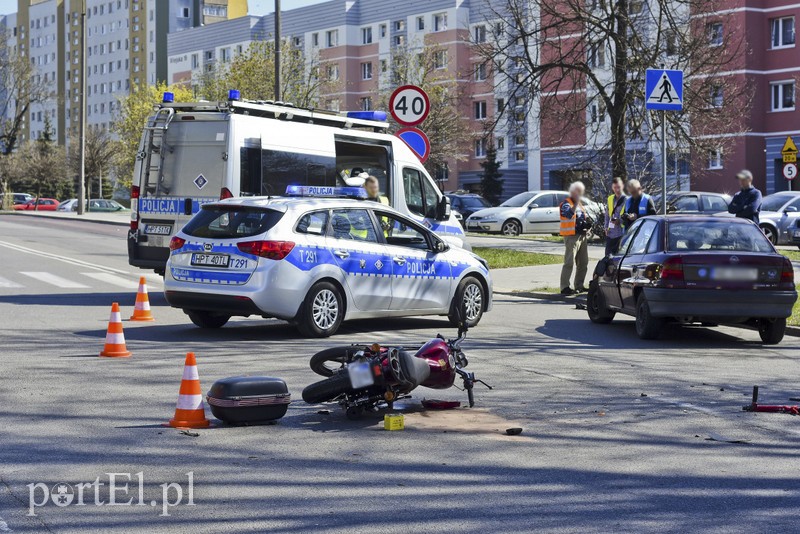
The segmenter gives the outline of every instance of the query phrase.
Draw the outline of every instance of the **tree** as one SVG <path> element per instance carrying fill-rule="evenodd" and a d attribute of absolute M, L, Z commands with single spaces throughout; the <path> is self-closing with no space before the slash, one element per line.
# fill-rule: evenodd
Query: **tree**
<path fill-rule="evenodd" d="M 504 181 L 500 179 L 503 175 L 499 171 L 501 164 L 497 160 L 497 151 L 490 137 L 484 160 L 480 164 L 483 170 L 480 175 L 480 186 L 482 196 L 493 205 L 497 205 L 500 201 L 503 190 L 503 185 Z"/>
<path fill-rule="evenodd" d="M 52 90 L 48 82 L 44 81 L 37 73 L 36 68 L 29 58 L 19 54 L 8 45 L 9 40 L 5 32 L 0 32 L 0 154 L 6 156 L 12 153 L 17 146 L 25 123 L 25 119 L 32 105 L 43 103 L 52 97 Z"/>
<path fill-rule="evenodd" d="M 213 70 L 204 73 L 193 81 L 198 95 L 208 100 L 215 101 L 227 100 L 228 90 L 233 89 L 239 90 L 243 98 L 250 100 L 275 100 L 274 89 L 274 41 L 253 41 L 243 53 L 236 55 L 229 63 L 219 62 Z M 296 47 L 288 39 L 283 42 L 281 49 L 281 101 L 290 102 L 300 107 L 316 107 L 325 82 L 320 79 L 316 57 L 306 58 L 301 50 Z"/>
<path fill-rule="evenodd" d="M 9 180 L 11 189 L 34 192 L 37 198 L 44 197 L 62 198 L 70 192 L 70 184 L 66 153 L 64 147 L 56 144 L 53 138 L 53 131 L 47 118 L 41 137 L 33 141 L 27 141 L 18 147 L 16 151 L 6 157 L 6 170 Z"/>
<path fill-rule="evenodd" d="M 381 107 L 388 110 L 388 100 L 394 88 L 408 84 L 417 85 L 427 93 L 430 101 L 430 112 L 424 123 L 419 126 L 427 135 L 431 143 L 431 154 L 425 165 L 431 175 L 436 176 L 438 170 L 445 168 L 451 163 L 466 160 L 465 147 L 474 135 L 470 130 L 462 109 L 463 93 L 457 80 L 460 76 L 440 67 L 441 55 L 447 50 L 439 45 L 425 44 L 411 44 L 393 49 L 391 58 L 390 83 L 381 93 Z"/>
<path fill-rule="evenodd" d="M 85 159 L 85 173 L 88 183 L 87 196 L 92 197 L 99 197 L 110 198 L 112 191 L 111 187 L 103 188 L 102 184 L 104 179 L 108 180 L 113 169 L 118 143 L 112 139 L 109 133 L 105 128 L 95 127 L 89 127 L 86 132 L 85 145 L 86 154 Z M 79 139 L 72 139 L 69 146 L 73 147 L 70 153 L 69 163 L 72 176 L 80 177 L 80 160 Z M 76 179 L 75 187 L 79 186 Z"/>
<path fill-rule="evenodd" d="M 176 102 L 188 102 L 196 100 L 190 89 L 182 85 L 176 85 L 168 86 L 162 82 L 155 85 L 149 85 L 135 86 L 129 94 L 119 99 L 118 110 L 112 123 L 112 132 L 116 134 L 117 139 L 113 146 L 114 150 L 112 165 L 117 180 L 117 184 L 124 187 L 130 187 L 132 180 L 135 162 L 143 130 L 149 117 L 153 114 L 153 108 L 162 102 L 164 92 L 169 91 L 173 92 Z"/>
<path fill-rule="evenodd" d="M 721 75 L 734 68 L 744 49 L 743 36 L 729 13 L 717 9 L 720 0 L 652 0 L 648 2 L 633 0 L 503 0 L 490 17 L 502 21 L 492 39 L 477 45 L 480 55 L 493 64 L 498 87 L 509 87 L 506 112 L 518 97 L 525 98 L 541 126 L 542 135 L 549 136 L 554 145 L 579 143 L 581 150 L 593 151 L 599 161 L 583 162 L 625 179 L 631 174 L 640 179 L 652 176 L 654 158 L 648 148 L 657 137 L 659 117 L 643 108 L 645 69 L 662 66 L 684 70 L 687 81 L 684 92 L 684 111 L 665 113 L 673 151 L 707 150 L 725 141 L 711 133 L 730 130 L 732 122 L 744 129 L 739 109 L 748 105 L 749 91 L 737 78 Z M 719 106 L 711 104 L 715 94 L 738 95 Z M 715 30 L 715 23 L 724 24 L 724 32 Z"/>

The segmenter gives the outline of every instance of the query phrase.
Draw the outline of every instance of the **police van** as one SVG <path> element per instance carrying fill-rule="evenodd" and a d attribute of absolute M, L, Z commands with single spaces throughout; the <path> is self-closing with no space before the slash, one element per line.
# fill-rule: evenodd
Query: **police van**
<path fill-rule="evenodd" d="M 237 91 L 231 91 L 228 102 L 175 103 L 168 92 L 145 126 L 137 156 L 131 193 L 131 220 L 128 242 L 129 263 L 137 267 L 151 269 L 163 274 L 169 254 L 169 240 L 205 203 L 233 197 L 280 196 L 290 185 L 333 187 L 358 185 L 359 175 L 377 177 L 382 195 L 390 206 L 420 222 L 453 244 L 464 246 L 464 233 L 449 205 L 449 201 L 438 189 L 420 161 L 404 142 L 389 133 L 385 112 L 348 112 L 343 114 L 311 109 L 301 109 L 285 103 L 242 101 Z"/>

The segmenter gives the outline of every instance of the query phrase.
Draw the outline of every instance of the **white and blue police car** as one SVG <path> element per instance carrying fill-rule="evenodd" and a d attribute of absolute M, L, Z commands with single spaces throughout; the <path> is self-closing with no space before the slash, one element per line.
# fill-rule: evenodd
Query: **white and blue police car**
<path fill-rule="evenodd" d="M 463 316 L 470 327 L 476 325 L 492 303 L 492 281 L 486 261 L 439 236 L 420 223 L 379 202 L 368 201 L 362 188 L 289 186 L 285 196 L 233 198 L 207 204 L 171 239 L 165 278 L 165 296 L 170 305 L 184 310 L 195 325 L 204 328 L 220 328 L 233 316 L 259 316 L 286 320 L 296 324 L 304 336 L 326 337 L 335 333 L 345 319 L 429 315 L 448 316 L 454 324 Z"/>

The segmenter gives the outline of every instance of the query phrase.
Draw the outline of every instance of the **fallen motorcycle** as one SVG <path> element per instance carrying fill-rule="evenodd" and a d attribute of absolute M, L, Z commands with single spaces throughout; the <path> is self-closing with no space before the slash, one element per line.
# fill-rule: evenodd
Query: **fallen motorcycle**
<path fill-rule="evenodd" d="M 467 326 L 460 326 L 457 339 L 447 340 L 440 335 L 420 347 L 384 346 L 377 343 L 370 345 L 354 345 L 331 348 L 315 354 L 310 361 L 311 370 L 328 378 L 305 387 L 301 396 L 309 404 L 336 401 L 346 410 L 347 418 L 358 419 L 367 411 L 376 411 L 384 407 L 391 410 L 395 401 L 408 397 L 410 392 L 420 386 L 435 389 L 446 389 L 453 386 L 457 375 L 462 379 L 464 389 L 467 393 L 470 408 L 474 406 L 473 385 L 479 383 L 492 390 L 488 384 L 475 378 L 474 373 L 464 371 L 469 362 L 460 347 L 467 334 Z"/>

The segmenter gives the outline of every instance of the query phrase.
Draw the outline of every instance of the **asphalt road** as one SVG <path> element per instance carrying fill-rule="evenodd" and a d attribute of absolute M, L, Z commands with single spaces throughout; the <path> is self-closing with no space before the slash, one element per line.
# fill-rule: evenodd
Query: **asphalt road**
<path fill-rule="evenodd" d="M 379 417 L 349 422 L 336 406 L 326 415 L 300 401 L 300 390 L 316 378 L 307 367 L 309 356 L 322 347 L 357 341 L 410 342 L 453 332 L 442 319 L 365 320 L 347 325 L 333 340 L 300 340 L 292 327 L 277 321 L 242 319 L 211 333 L 194 328 L 183 314 L 166 306 L 157 277 L 149 278 L 155 324 L 124 323 L 131 359 L 99 359 L 111 302 L 119 301 L 125 318 L 131 314 L 138 272 L 127 266 L 123 227 L 0 216 L 0 532 L 570 532 L 796 532 L 800 494 L 800 428 L 796 416 L 742 413 L 754 383 L 761 386 L 762 402 L 786 403 L 800 392 L 800 338 L 787 337 L 779 347 L 762 347 L 755 332 L 733 328 L 670 328 L 660 342 L 638 341 L 631 320 L 621 319 L 608 326 L 591 325 L 584 312 L 561 304 L 501 296 L 465 344 L 472 370 L 496 389 L 476 391 L 477 409 L 421 413 L 417 403 L 422 396 L 464 400 L 462 392 L 421 390 L 407 405 L 406 431 L 385 432 Z M 295 401 L 278 425 L 199 430 L 195 436 L 160 426 L 173 415 L 185 352 L 195 351 L 204 392 L 218 378 L 242 374 L 265 374 L 286 378 Z M 109 506 L 108 486 L 99 489 L 100 506 L 87 488 L 84 506 L 46 504 L 29 513 L 29 492 L 41 503 L 45 485 L 108 482 L 108 473 L 140 473 L 144 481 L 140 506 Z M 161 516 L 162 483 L 182 483 L 184 501 Z M 140 500 L 134 483 L 128 496 L 118 492 L 117 501 Z M 193 477 L 193 507 L 187 504 L 189 471 Z M 522 425 L 521 436 L 504 436 L 504 429 Z"/>

